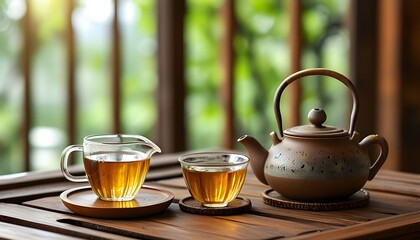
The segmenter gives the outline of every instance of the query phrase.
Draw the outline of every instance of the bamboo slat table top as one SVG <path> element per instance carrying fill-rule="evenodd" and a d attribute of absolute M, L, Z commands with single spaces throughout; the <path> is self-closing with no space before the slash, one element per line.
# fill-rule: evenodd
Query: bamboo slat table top
<path fill-rule="evenodd" d="M 115 220 L 84 217 L 74 214 L 64 206 L 59 197 L 60 193 L 70 188 L 86 185 L 78 183 L 71 183 L 64 179 L 59 171 L 22 173 L 13 175 L 0 176 L 0 238 L 15 239 L 78 239 L 82 238 L 95 239 L 269 239 L 379 239 L 385 238 L 398 239 L 420 239 L 420 175 L 386 170 L 381 170 L 373 181 L 367 183 L 364 187 L 370 194 L 369 204 L 365 207 L 336 211 L 308 211 L 279 208 L 263 203 L 262 192 L 270 188 L 258 182 L 250 170 L 240 196 L 252 201 L 252 209 L 245 214 L 225 216 L 207 216 L 191 214 L 181 211 L 178 205 L 179 200 L 189 196 L 177 162 L 177 154 L 171 155 L 161 155 L 152 162 L 146 184 L 170 191 L 175 195 L 175 199 L 168 209 L 157 215 L 134 219 L 123 219 Z M 80 167 L 76 167 L 74 171 L 82 171 Z"/>

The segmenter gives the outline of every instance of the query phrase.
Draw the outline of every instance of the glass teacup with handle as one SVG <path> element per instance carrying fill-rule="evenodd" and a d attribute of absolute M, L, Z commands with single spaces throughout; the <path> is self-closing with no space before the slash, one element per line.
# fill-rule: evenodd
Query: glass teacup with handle
<path fill-rule="evenodd" d="M 150 161 L 153 154 L 161 151 L 157 145 L 145 137 L 139 135 L 123 134 L 103 134 L 101 135 L 94 135 L 86 136 L 83 141 L 83 145 L 71 145 L 64 149 L 61 155 L 61 170 L 64 176 L 69 180 L 75 182 L 89 182 L 94 192 L 101 200 L 112 201 L 129 201 L 135 198 L 144 182 L 149 169 Z M 82 152 L 84 168 L 86 175 L 82 176 L 75 176 L 70 173 L 68 168 L 69 156 L 74 152 Z"/>

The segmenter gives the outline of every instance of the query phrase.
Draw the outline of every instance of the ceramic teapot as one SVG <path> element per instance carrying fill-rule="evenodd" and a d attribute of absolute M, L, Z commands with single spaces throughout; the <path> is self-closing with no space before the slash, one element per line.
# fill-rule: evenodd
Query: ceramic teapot
<path fill-rule="evenodd" d="M 388 152 L 388 144 L 384 138 L 375 134 L 367 136 L 359 142 L 360 134 L 354 130 L 359 106 L 359 101 L 353 84 L 348 78 L 336 72 L 326 69 L 315 68 L 296 72 L 285 79 L 276 90 L 274 101 L 274 107 L 280 138 L 274 130 L 270 135 L 273 144 L 268 151 L 253 137 L 245 135 L 237 140 L 246 147 L 251 162 L 251 166 L 255 175 L 262 183 L 266 184 L 285 197 L 303 201 L 321 201 L 344 198 L 353 194 L 362 188 L 368 180 L 372 180 L 387 158 Z M 303 77 L 312 75 L 323 75 L 331 77 L 343 83 L 351 90 L 353 101 L 349 130 L 323 125 L 327 117 L 324 111 L 319 108 L 312 109 L 308 114 L 308 118 L 311 125 L 297 126 L 283 131 L 280 103 L 281 96 L 286 87 L 294 81 Z M 374 145 L 380 146 L 378 156 L 371 156 L 367 150 Z"/>

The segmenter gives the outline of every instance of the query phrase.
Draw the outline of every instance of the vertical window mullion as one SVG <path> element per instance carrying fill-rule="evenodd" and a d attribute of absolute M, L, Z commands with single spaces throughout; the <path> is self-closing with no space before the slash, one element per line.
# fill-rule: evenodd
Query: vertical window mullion
<path fill-rule="evenodd" d="M 75 47 L 74 32 L 72 24 L 72 15 L 74 8 L 75 0 L 66 1 L 67 5 L 66 12 L 66 35 L 67 68 L 67 132 L 68 140 L 69 144 L 75 144 L 76 126 L 76 121 L 75 86 Z"/>
<path fill-rule="evenodd" d="M 185 124 L 185 102 L 186 88 L 185 84 L 184 41 L 184 21 L 186 0 L 181 0 L 175 1 L 157 0 L 158 44 L 157 60 L 158 70 L 158 122 L 156 127 L 157 135 L 157 142 L 161 147 L 164 152 L 171 152 L 182 151 L 186 149 L 186 136 L 187 134 Z"/>
<path fill-rule="evenodd" d="M 114 13 L 113 11 L 114 16 L 112 26 L 112 52 L 111 61 L 112 65 L 111 69 L 112 73 L 112 82 L 111 86 L 112 98 L 112 131 L 115 133 L 119 133 L 121 129 L 120 119 L 120 86 L 121 80 L 120 82 L 121 76 L 120 71 L 121 62 L 120 39 L 119 19 L 118 12 L 118 0 L 114 0 Z"/>
<path fill-rule="evenodd" d="M 291 64 L 290 68 L 292 73 L 299 71 L 301 68 L 301 47 L 302 39 L 301 2 L 300 0 L 289 0 L 290 24 L 290 28 L 289 43 L 291 51 Z M 300 109 L 301 89 L 301 85 L 299 81 L 295 81 L 294 83 L 289 86 L 289 98 L 290 106 L 288 115 L 291 116 L 287 120 L 289 126 L 295 126 L 300 124 Z"/>
<path fill-rule="evenodd" d="M 31 38 L 32 40 L 31 13 L 31 9 L 32 11 L 30 0 L 26 0 L 26 11 L 25 15 L 22 20 L 23 36 L 22 61 L 22 71 L 24 83 L 23 109 L 22 126 L 23 152 L 24 163 L 23 165 L 24 171 L 30 171 L 30 149 L 29 134 L 31 126 L 32 121 L 31 90 L 31 69 L 32 43 Z"/>
<path fill-rule="evenodd" d="M 234 93 L 233 95 L 234 83 L 234 44 L 233 44 L 235 32 L 235 27 L 234 0 L 225 0 L 222 8 L 223 30 L 224 30 L 223 35 L 221 47 L 221 61 L 223 77 L 223 81 L 221 91 L 224 115 L 224 122 L 223 141 L 222 145 L 224 148 L 231 149 L 233 148 L 234 130 L 234 122 L 233 101 Z"/>

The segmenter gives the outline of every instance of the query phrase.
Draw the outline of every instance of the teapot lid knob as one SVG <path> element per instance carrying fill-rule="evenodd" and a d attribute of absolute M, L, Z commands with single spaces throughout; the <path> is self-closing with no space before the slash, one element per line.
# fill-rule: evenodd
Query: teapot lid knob
<path fill-rule="evenodd" d="M 323 125 L 327 118 L 325 111 L 321 108 L 316 108 L 309 111 L 308 115 L 308 119 L 311 125 L 296 126 L 291 128 L 284 131 L 285 135 L 291 136 L 304 137 L 311 137 L 313 138 L 324 137 L 322 138 L 329 137 L 333 138 L 336 137 L 348 136 L 348 132 L 342 129 L 333 127 L 331 126 Z"/>
<path fill-rule="evenodd" d="M 326 113 L 325 112 L 322 108 L 317 108 L 310 110 L 308 114 L 308 118 L 309 122 L 315 126 L 316 127 L 322 127 L 322 124 L 326 121 L 327 117 Z"/>

